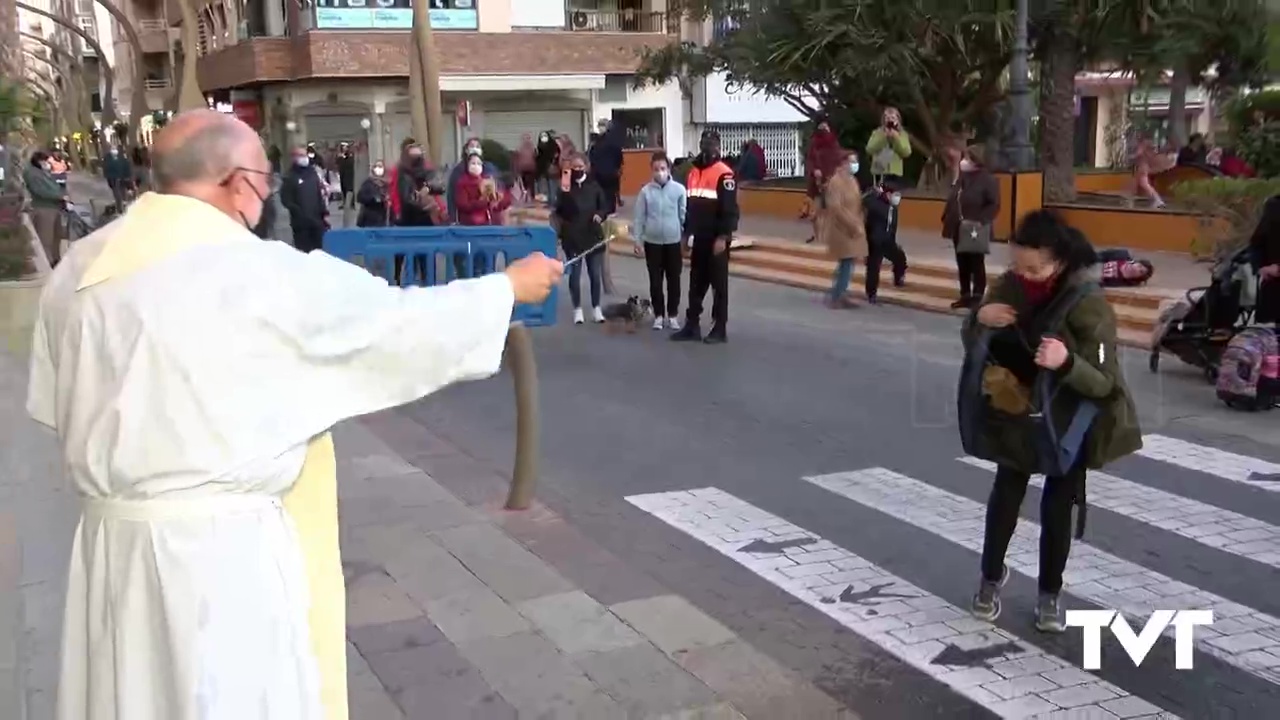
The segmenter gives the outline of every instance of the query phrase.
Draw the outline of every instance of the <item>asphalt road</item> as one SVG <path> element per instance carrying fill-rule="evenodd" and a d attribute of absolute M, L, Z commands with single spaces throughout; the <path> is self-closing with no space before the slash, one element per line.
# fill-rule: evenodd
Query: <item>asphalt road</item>
<path fill-rule="evenodd" d="M 842 616 L 846 601 L 818 595 L 817 583 L 775 571 L 787 551 L 746 543 L 760 527 L 784 523 L 798 552 L 821 549 L 837 569 L 870 567 L 920 601 L 915 607 L 966 606 L 978 580 L 974 537 L 954 528 L 980 521 L 991 473 L 963 462 L 952 408 L 960 355 L 957 319 L 891 307 L 830 311 L 812 293 L 733 279 L 729 345 L 675 344 L 646 327 L 635 335 L 607 336 L 600 327 L 562 325 L 536 331 L 542 406 L 543 474 L 538 496 L 594 540 L 684 595 L 776 659 L 798 670 L 867 718 L 965 718 L 1039 715 L 1033 691 L 1060 707 L 1081 707 L 1072 717 L 1155 717 L 1152 705 L 1183 718 L 1280 718 L 1280 530 L 1280 493 L 1248 472 L 1280 472 L 1280 416 L 1237 414 L 1218 405 L 1199 376 L 1168 358 L 1159 376 L 1149 374 L 1144 353 L 1125 352 L 1124 361 L 1148 434 L 1156 434 L 1147 457 L 1129 457 L 1107 470 L 1115 477 L 1090 479 L 1089 532 L 1073 554 L 1064 601 L 1067 608 L 1149 609 L 1129 618 L 1137 630 L 1152 608 L 1213 607 L 1218 614 L 1213 628 L 1197 637 L 1194 670 L 1173 669 L 1174 640 L 1165 636 L 1137 669 L 1114 639 L 1104 634 L 1102 678 L 1045 672 L 1024 688 L 1002 658 L 922 658 L 904 645 L 922 639 L 882 633 L 868 621 L 876 612 Z M 509 468 L 515 424 L 508 377 L 450 389 L 400 412 L 497 468 Z M 1022 556 L 1013 551 L 1000 637 L 1044 654 L 1051 664 L 1081 665 L 1080 631 L 1049 639 L 1028 627 L 1035 596 L 1034 525 Z M 720 508 L 749 503 L 754 525 L 707 530 L 718 512 L 663 510 L 688 494 L 652 495 L 715 487 Z M 950 638 L 967 631 L 944 607 L 930 647 L 956 653 Z M 619 292 L 642 292 L 642 263 L 614 258 Z M 1039 494 L 1032 488 L 1024 505 L 1024 525 L 1036 520 Z M 739 529 L 742 549 L 715 544 Z M 806 477 L 855 472 L 809 483 Z"/>

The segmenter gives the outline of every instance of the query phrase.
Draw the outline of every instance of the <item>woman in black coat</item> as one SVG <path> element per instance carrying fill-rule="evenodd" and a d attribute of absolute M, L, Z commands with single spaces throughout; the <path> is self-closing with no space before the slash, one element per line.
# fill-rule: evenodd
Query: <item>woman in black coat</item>
<path fill-rule="evenodd" d="M 1255 307 L 1255 322 L 1262 324 L 1271 324 L 1280 323 L 1280 195 L 1271 198 L 1266 202 L 1261 219 L 1250 240 L 1251 262 L 1260 279 L 1260 284 Z"/>
<path fill-rule="evenodd" d="M 376 162 L 373 168 L 370 177 L 366 178 L 358 191 L 356 199 L 359 206 L 357 221 L 357 227 L 380 227 L 389 225 L 389 206 L 391 189 L 385 176 L 385 165 L 381 162 Z"/>
<path fill-rule="evenodd" d="M 562 182 L 555 209 L 560 240 L 567 259 L 578 257 L 605 239 L 603 223 L 611 208 L 607 195 L 595 181 L 588 176 L 586 159 L 576 154 L 570 161 L 567 183 Z M 591 252 L 580 262 L 574 264 L 569 271 L 569 290 L 574 312 L 574 324 L 583 324 L 584 318 L 581 302 L 580 280 L 583 264 L 587 267 L 594 322 L 605 322 L 601 306 L 604 248 L 600 247 Z"/>
<path fill-rule="evenodd" d="M 553 202 L 560 163 L 560 147 L 552 131 L 543 131 L 539 136 L 536 148 L 535 159 L 538 180 L 535 184 L 535 195 L 537 190 L 536 185 L 542 183 L 545 187 L 545 194 L 549 202 Z"/>

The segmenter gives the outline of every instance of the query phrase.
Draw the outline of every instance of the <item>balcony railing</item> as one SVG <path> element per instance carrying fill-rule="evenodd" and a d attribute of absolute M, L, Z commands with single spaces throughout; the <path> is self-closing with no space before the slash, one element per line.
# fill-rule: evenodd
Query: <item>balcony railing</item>
<path fill-rule="evenodd" d="M 145 89 L 150 90 L 167 90 L 172 88 L 172 81 L 168 79 L 145 79 Z"/>
<path fill-rule="evenodd" d="M 167 23 L 162 19 L 142 19 L 136 21 L 136 25 L 139 32 L 143 33 L 152 32 L 167 33 L 168 29 Z"/>
<path fill-rule="evenodd" d="M 576 32 L 609 32 L 678 34 L 680 19 L 677 13 L 655 12 L 647 12 L 631 10 L 566 9 L 566 29 Z"/>

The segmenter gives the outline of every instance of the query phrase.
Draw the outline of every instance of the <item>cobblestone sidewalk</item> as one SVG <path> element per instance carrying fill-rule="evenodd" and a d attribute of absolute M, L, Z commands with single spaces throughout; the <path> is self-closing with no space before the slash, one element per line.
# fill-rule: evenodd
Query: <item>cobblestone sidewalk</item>
<path fill-rule="evenodd" d="M 634 572 L 539 505 L 524 513 L 504 513 L 494 503 L 503 496 L 499 478 L 473 477 L 462 500 L 391 449 L 381 438 L 398 436 L 417 452 L 440 456 L 451 451 L 438 440 L 417 434 L 392 412 L 340 427 L 337 433 L 345 569 L 348 583 L 348 629 L 353 718 L 580 718 L 587 720 L 666 718 L 809 720 L 855 717 L 825 694 L 753 648 L 683 598 L 667 593 L 652 579 Z M 538 553 L 555 558 L 555 567 Z"/>

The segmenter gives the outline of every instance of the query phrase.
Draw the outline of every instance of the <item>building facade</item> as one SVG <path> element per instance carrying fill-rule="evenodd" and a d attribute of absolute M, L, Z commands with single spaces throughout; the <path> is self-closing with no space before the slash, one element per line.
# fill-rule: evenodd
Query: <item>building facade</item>
<path fill-rule="evenodd" d="M 674 154 L 684 153 L 684 97 L 675 85 L 637 90 L 630 87 L 643 50 L 663 46 L 679 33 L 679 18 L 667 14 L 664 0 L 623 0 L 595 3 L 578 0 L 429 0 L 440 73 L 446 135 L 432 151 L 443 164 L 455 162 L 465 138 L 478 135 L 516 148 L 523 134 L 549 130 L 568 136 L 581 150 L 598 120 L 606 118 L 622 123 L 635 147 L 665 146 Z M 300 5 L 292 0 L 252 0 L 237 14 L 238 3 L 217 1 L 201 8 L 199 78 L 202 90 L 216 105 L 229 108 L 260 129 L 268 142 L 282 149 L 294 143 L 314 142 L 322 152 L 348 141 L 362 150 L 360 162 L 396 158 L 401 141 L 411 133 L 407 79 L 412 11 L 409 0 L 320 0 Z"/>

